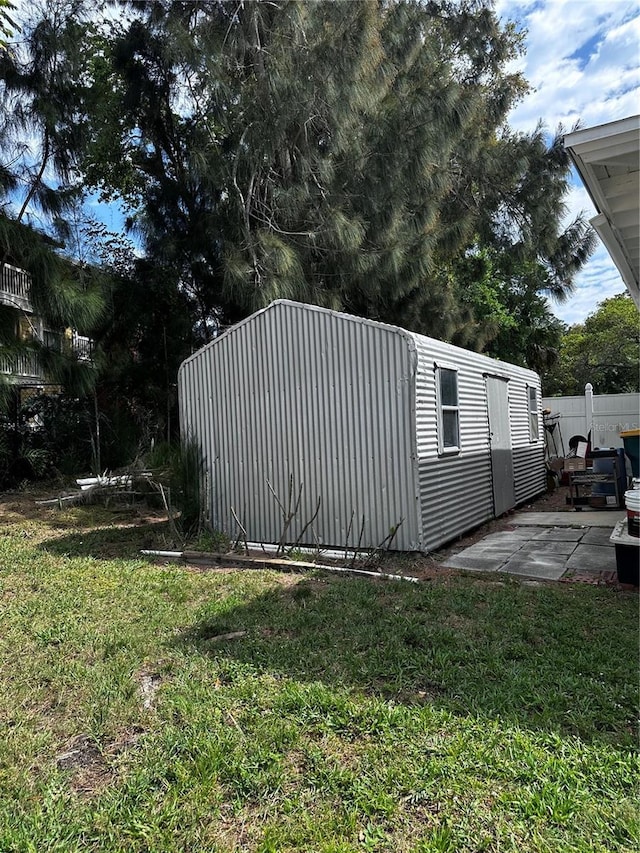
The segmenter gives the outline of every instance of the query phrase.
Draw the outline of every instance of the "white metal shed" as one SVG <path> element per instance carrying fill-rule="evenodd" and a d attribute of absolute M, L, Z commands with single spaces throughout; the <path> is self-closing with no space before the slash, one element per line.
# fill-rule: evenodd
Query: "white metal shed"
<path fill-rule="evenodd" d="M 284 525 L 279 501 L 287 507 L 292 484 L 294 504 L 300 494 L 300 508 L 286 535 L 294 543 L 320 503 L 320 509 L 300 543 L 338 547 L 348 546 L 377 547 L 399 523 L 393 549 L 429 551 L 545 490 L 540 380 L 534 372 L 395 327 L 309 305 L 279 300 L 233 327 L 182 363 L 178 380 L 182 435 L 192 435 L 200 445 L 208 474 L 211 525 L 235 538 L 238 531 L 234 511 L 252 541 L 279 542 Z"/>

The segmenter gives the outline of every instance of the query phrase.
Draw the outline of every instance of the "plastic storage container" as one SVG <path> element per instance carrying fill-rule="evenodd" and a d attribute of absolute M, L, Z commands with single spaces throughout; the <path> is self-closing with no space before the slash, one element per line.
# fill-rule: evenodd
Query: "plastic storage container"
<path fill-rule="evenodd" d="M 615 526 L 609 541 L 615 546 L 616 567 L 618 579 L 620 583 L 638 586 L 640 578 L 640 538 L 630 537 L 626 531 L 624 521 L 620 521 Z"/>
<path fill-rule="evenodd" d="M 630 536 L 640 537 L 640 490 L 635 489 L 626 491 L 624 496 L 627 515 L 627 529 Z"/>

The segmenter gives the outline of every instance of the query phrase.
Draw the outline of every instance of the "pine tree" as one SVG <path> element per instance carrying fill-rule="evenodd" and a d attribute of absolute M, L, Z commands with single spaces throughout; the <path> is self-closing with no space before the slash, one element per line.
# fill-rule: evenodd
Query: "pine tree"
<path fill-rule="evenodd" d="M 569 165 L 558 139 L 547 145 L 541 128 L 528 135 L 511 133 L 505 123 L 508 111 L 527 88 L 522 78 L 507 69 L 522 49 L 521 37 L 511 25 L 501 25 L 486 4 L 478 2 L 375 2 L 346 3 L 248 0 L 239 4 L 136 2 L 134 20 L 114 38 L 103 35 L 95 68 L 102 85 L 96 86 L 89 180 L 138 204 L 135 219 L 148 253 L 189 299 L 198 334 L 205 338 L 218 326 L 235 320 L 281 296 L 347 310 L 449 339 L 456 336 L 480 347 L 473 299 L 465 299 L 455 272 L 461 259 L 488 246 L 513 263 L 539 264 L 545 272 L 543 289 L 562 296 L 591 249 L 592 234 L 582 220 L 563 231 L 561 225 Z"/>

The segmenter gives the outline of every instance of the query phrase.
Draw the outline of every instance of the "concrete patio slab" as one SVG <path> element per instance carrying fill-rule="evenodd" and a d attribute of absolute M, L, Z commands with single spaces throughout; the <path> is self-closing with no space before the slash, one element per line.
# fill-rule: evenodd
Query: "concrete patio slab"
<path fill-rule="evenodd" d="M 531 538 L 537 542 L 546 541 L 571 542 L 576 543 L 584 538 L 590 530 L 583 528 L 561 527 L 553 527 L 540 530 L 537 528 L 525 528 L 530 530 L 532 529 L 537 531 Z"/>
<path fill-rule="evenodd" d="M 566 571 L 590 572 L 599 573 L 605 571 L 616 571 L 616 566 L 615 549 L 607 546 L 599 545 L 585 545 L 579 544 L 574 552 L 566 563 Z"/>
<path fill-rule="evenodd" d="M 496 571 L 520 548 L 524 540 L 516 539 L 507 544 L 500 544 L 483 540 L 456 554 L 451 555 L 441 564 L 445 567 L 483 571 Z"/>
<path fill-rule="evenodd" d="M 466 550 L 459 554 L 452 556 L 442 563 L 442 567 L 449 568 L 483 572 L 496 572 L 506 562 L 504 557 L 497 559 L 491 556 L 469 555 Z"/>
<path fill-rule="evenodd" d="M 607 528 L 589 528 L 584 534 L 580 540 L 580 544 L 585 545 L 599 545 L 613 547 L 613 543 L 610 541 L 611 531 Z"/>
<path fill-rule="evenodd" d="M 535 540 L 523 544 L 517 553 L 527 555 L 531 555 L 535 558 L 538 555 L 551 555 L 553 554 L 566 557 L 570 556 L 575 550 L 578 543 L 574 541 L 546 541 Z"/>
<path fill-rule="evenodd" d="M 506 548 L 513 547 L 514 549 L 523 543 L 531 540 L 541 532 L 539 528 L 531 527 L 533 528 L 517 528 L 513 531 L 509 530 L 501 531 L 487 535 L 477 544 L 469 547 L 475 547 L 480 544 L 489 544 Z"/>
<path fill-rule="evenodd" d="M 565 574 L 567 558 L 565 554 L 543 553 L 524 554 L 520 551 L 503 565 L 500 571 L 525 577 L 543 580 L 558 580 Z"/>
<path fill-rule="evenodd" d="M 518 539 L 506 540 L 503 542 L 494 542 L 483 539 L 466 548 L 462 551 L 457 553 L 472 553 L 479 556 L 486 555 L 492 555 L 503 556 L 505 559 L 524 544 L 527 540 Z"/>
<path fill-rule="evenodd" d="M 443 560 L 441 566 L 468 571 L 511 574 L 534 582 L 557 581 L 565 575 L 597 580 L 607 575 L 616 576 L 616 552 L 609 540 L 616 522 L 626 518 L 624 511 L 596 510 L 589 509 L 581 512 L 522 512 L 509 519 L 510 523 L 516 525 L 513 530 L 502 530 L 488 535 L 481 540 Z"/>
<path fill-rule="evenodd" d="M 510 518 L 510 522 L 517 525 L 550 527 L 555 526 L 580 527 L 607 527 L 612 529 L 618 521 L 626 517 L 626 512 L 619 510 L 592 510 L 586 508 L 582 511 L 550 512 L 525 512 L 517 513 Z"/>

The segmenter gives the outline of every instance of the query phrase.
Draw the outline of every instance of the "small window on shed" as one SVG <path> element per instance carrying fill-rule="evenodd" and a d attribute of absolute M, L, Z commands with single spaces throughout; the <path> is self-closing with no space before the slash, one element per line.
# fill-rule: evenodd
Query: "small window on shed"
<path fill-rule="evenodd" d="M 438 441 L 440 453 L 451 453 L 458 452 L 460 448 L 459 435 L 458 375 L 456 370 L 452 368 L 437 367 L 438 416 Z"/>
<path fill-rule="evenodd" d="M 539 437 L 539 425 L 538 402 L 538 398 L 537 389 L 534 387 L 528 387 L 528 400 L 529 414 L 530 436 L 530 441 L 537 441 Z"/>

